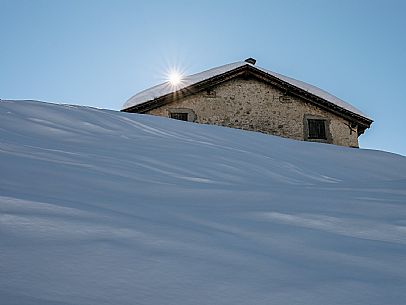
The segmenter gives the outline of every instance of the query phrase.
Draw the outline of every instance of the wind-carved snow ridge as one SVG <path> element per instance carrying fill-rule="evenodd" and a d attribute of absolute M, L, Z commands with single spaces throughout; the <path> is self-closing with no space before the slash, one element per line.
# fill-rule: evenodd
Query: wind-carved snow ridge
<path fill-rule="evenodd" d="M 406 302 L 406 158 L 395 154 L 298 141 L 217 126 L 201 125 L 145 115 L 131 114 L 71 105 L 59 105 L 30 101 L 2 101 L 0 108 L 0 304 L 70 304 L 178 304 L 213 304 L 226 305 L 267 304 L 398 305 Z"/>
<path fill-rule="evenodd" d="M 313 229 L 324 231 L 329 233 L 347 236 L 365 239 L 388 242 L 406 244 L 406 225 L 393 225 L 377 223 L 376 221 L 366 221 L 362 218 L 350 219 L 344 219 L 324 215 L 304 214 L 295 215 L 275 212 L 266 212 L 262 214 L 257 214 L 261 217 L 268 220 L 290 225 Z"/>

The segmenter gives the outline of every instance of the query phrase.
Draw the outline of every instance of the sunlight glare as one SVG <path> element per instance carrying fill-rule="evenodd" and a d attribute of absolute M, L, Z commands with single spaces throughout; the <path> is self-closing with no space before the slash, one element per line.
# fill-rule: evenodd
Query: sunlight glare
<path fill-rule="evenodd" d="M 176 86 L 180 84 L 182 80 L 182 74 L 175 70 L 173 71 L 171 71 L 168 76 L 168 81 L 172 84 L 170 85 Z"/>

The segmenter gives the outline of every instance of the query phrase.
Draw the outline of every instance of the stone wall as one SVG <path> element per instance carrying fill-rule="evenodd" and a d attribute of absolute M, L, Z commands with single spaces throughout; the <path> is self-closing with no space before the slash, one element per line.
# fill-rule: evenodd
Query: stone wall
<path fill-rule="evenodd" d="M 326 119 L 326 125 L 327 140 L 311 140 L 321 142 L 326 142 L 338 145 L 358 147 L 357 128 L 350 128 L 350 124 L 347 120 L 307 102 L 297 97 L 287 96 L 279 89 L 256 79 L 249 79 L 237 78 L 221 84 L 209 91 L 204 91 L 152 110 L 147 113 L 162 116 L 169 116 L 170 112 L 175 112 L 179 109 L 191 109 L 195 115 L 191 115 L 196 123 L 213 124 L 261 132 L 301 140 L 306 140 L 307 123 L 306 118 L 319 118 Z"/>

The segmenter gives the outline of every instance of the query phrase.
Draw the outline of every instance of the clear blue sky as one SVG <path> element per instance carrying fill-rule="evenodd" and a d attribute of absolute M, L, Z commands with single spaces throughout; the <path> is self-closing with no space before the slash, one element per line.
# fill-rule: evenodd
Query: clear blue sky
<path fill-rule="evenodd" d="M 0 0 L 0 99 L 30 99 L 86 105 L 118 110 L 130 96 L 163 80 L 163 75 L 170 66 L 178 65 L 188 74 L 249 57 L 255 57 L 259 66 L 305 81 L 322 88 L 354 105 L 375 120 L 370 130 L 360 137 L 360 147 L 386 150 L 406 155 L 406 76 L 406 1 L 341 0 L 333 1 L 252 1 L 87 1 Z"/>

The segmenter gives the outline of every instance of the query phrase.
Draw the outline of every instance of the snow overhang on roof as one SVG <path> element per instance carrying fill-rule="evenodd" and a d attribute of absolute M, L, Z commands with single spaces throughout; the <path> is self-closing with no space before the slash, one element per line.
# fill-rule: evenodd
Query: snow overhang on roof
<path fill-rule="evenodd" d="M 259 71 L 270 77 L 274 78 L 284 83 L 320 99 L 332 104 L 337 108 L 356 115 L 370 123 L 374 121 L 355 107 L 333 95 L 315 86 L 274 72 L 254 65 L 252 62 L 247 60 L 224 65 L 195 74 L 183 78 L 181 83 L 175 86 L 168 82 L 163 83 L 140 92 L 130 98 L 123 106 L 122 111 L 132 110 L 130 108 L 139 108 L 145 103 L 149 103 L 153 101 L 190 87 L 209 80 L 245 67 Z"/>

